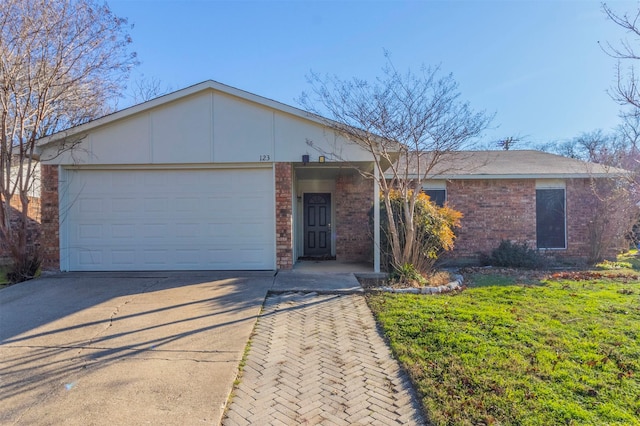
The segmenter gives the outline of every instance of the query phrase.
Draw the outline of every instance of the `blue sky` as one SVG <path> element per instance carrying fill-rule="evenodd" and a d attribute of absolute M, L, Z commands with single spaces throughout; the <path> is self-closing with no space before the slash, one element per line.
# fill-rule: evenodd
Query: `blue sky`
<path fill-rule="evenodd" d="M 443 72 L 452 73 L 459 86 L 462 96 L 474 109 L 496 114 L 492 127 L 482 139 L 487 143 L 511 136 L 523 139 L 520 148 L 569 139 L 583 132 L 598 129 L 609 130 L 619 124 L 618 107 L 606 93 L 615 80 L 615 61 L 603 52 L 597 41 L 615 43 L 627 35 L 606 18 L 598 1 L 310 1 L 110 0 L 109 4 L 116 15 L 127 18 L 134 26 L 130 33 L 141 63 L 131 78 L 154 78 L 175 90 L 210 79 L 294 106 L 301 93 L 309 88 L 306 78 L 310 70 L 322 74 L 334 74 L 342 78 L 356 77 L 371 79 L 380 74 L 385 61 L 383 51 L 388 50 L 397 69 L 418 71 L 422 65 L 440 65 Z M 607 2 L 615 11 L 632 12 L 640 7 L 636 1 Z"/>

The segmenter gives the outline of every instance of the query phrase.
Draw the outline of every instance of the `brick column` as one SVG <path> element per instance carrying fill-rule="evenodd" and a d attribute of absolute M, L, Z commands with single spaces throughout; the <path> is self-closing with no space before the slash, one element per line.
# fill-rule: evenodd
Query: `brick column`
<path fill-rule="evenodd" d="M 336 180 L 335 212 L 336 240 L 336 256 L 337 260 L 349 262 L 370 262 L 373 258 L 373 238 L 369 223 L 369 212 L 373 205 L 373 181 L 358 175 L 339 176 Z"/>
<path fill-rule="evenodd" d="M 41 168 L 41 224 L 42 228 L 41 243 L 41 247 L 43 259 L 43 269 L 60 271 L 59 232 L 59 209 L 58 186 L 58 166 L 54 165 L 42 165 Z"/>
<path fill-rule="evenodd" d="M 292 178 L 292 168 L 290 163 L 275 163 L 275 192 L 276 226 L 276 265 L 278 269 L 293 269 L 293 252 L 292 229 L 293 224 L 292 203 L 292 189 L 293 185 Z"/>

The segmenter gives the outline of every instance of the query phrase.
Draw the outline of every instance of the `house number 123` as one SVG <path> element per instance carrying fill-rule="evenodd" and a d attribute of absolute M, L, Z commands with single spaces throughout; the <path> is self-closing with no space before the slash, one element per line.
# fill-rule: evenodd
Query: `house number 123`
<path fill-rule="evenodd" d="M 266 154 L 262 154 L 264 155 L 259 155 L 259 161 L 270 161 L 270 155 Z"/>

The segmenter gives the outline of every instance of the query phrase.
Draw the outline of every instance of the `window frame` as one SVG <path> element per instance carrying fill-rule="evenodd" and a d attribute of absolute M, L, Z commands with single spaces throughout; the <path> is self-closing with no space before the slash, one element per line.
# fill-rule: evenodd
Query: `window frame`
<path fill-rule="evenodd" d="M 536 203 L 535 207 L 536 215 L 536 246 L 538 250 L 567 250 L 568 248 L 567 210 L 567 201 L 566 186 L 563 181 L 554 181 L 536 182 Z M 539 226 L 538 205 L 539 196 L 537 191 L 546 191 L 544 190 L 562 191 L 562 209 L 563 216 L 562 221 L 563 233 L 562 237 L 563 239 L 563 243 L 562 247 L 547 247 L 541 246 L 540 237 L 538 230 Z"/>
<path fill-rule="evenodd" d="M 448 197 L 448 192 L 446 186 L 446 180 L 430 180 L 423 183 L 421 188 L 421 192 L 429 195 L 427 191 L 444 191 L 444 197 L 442 205 L 438 204 L 434 198 L 430 196 L 430 200 L 435 203 L 439 207 L 443 207 L 447 201 Z"/>

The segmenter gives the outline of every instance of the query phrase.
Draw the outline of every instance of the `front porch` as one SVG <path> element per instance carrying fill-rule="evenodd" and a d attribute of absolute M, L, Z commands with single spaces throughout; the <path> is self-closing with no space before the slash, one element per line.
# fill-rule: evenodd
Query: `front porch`
<path fill-rule="evenodd" d="M 291 241 L 293 268 L 332 270 L 352 269 L 357 265 L 356 270 L 370 272 L 374 270 L 374 247 L 370 222 L 374 198 L 374 181 L 362 176 L 356 166 L 343 163 L 325 163 L 305 164 L 291 164 L 292 202 L 292 237 Z M 363 170 L 372 169 L 370 162 L 356 165 Z"/>

